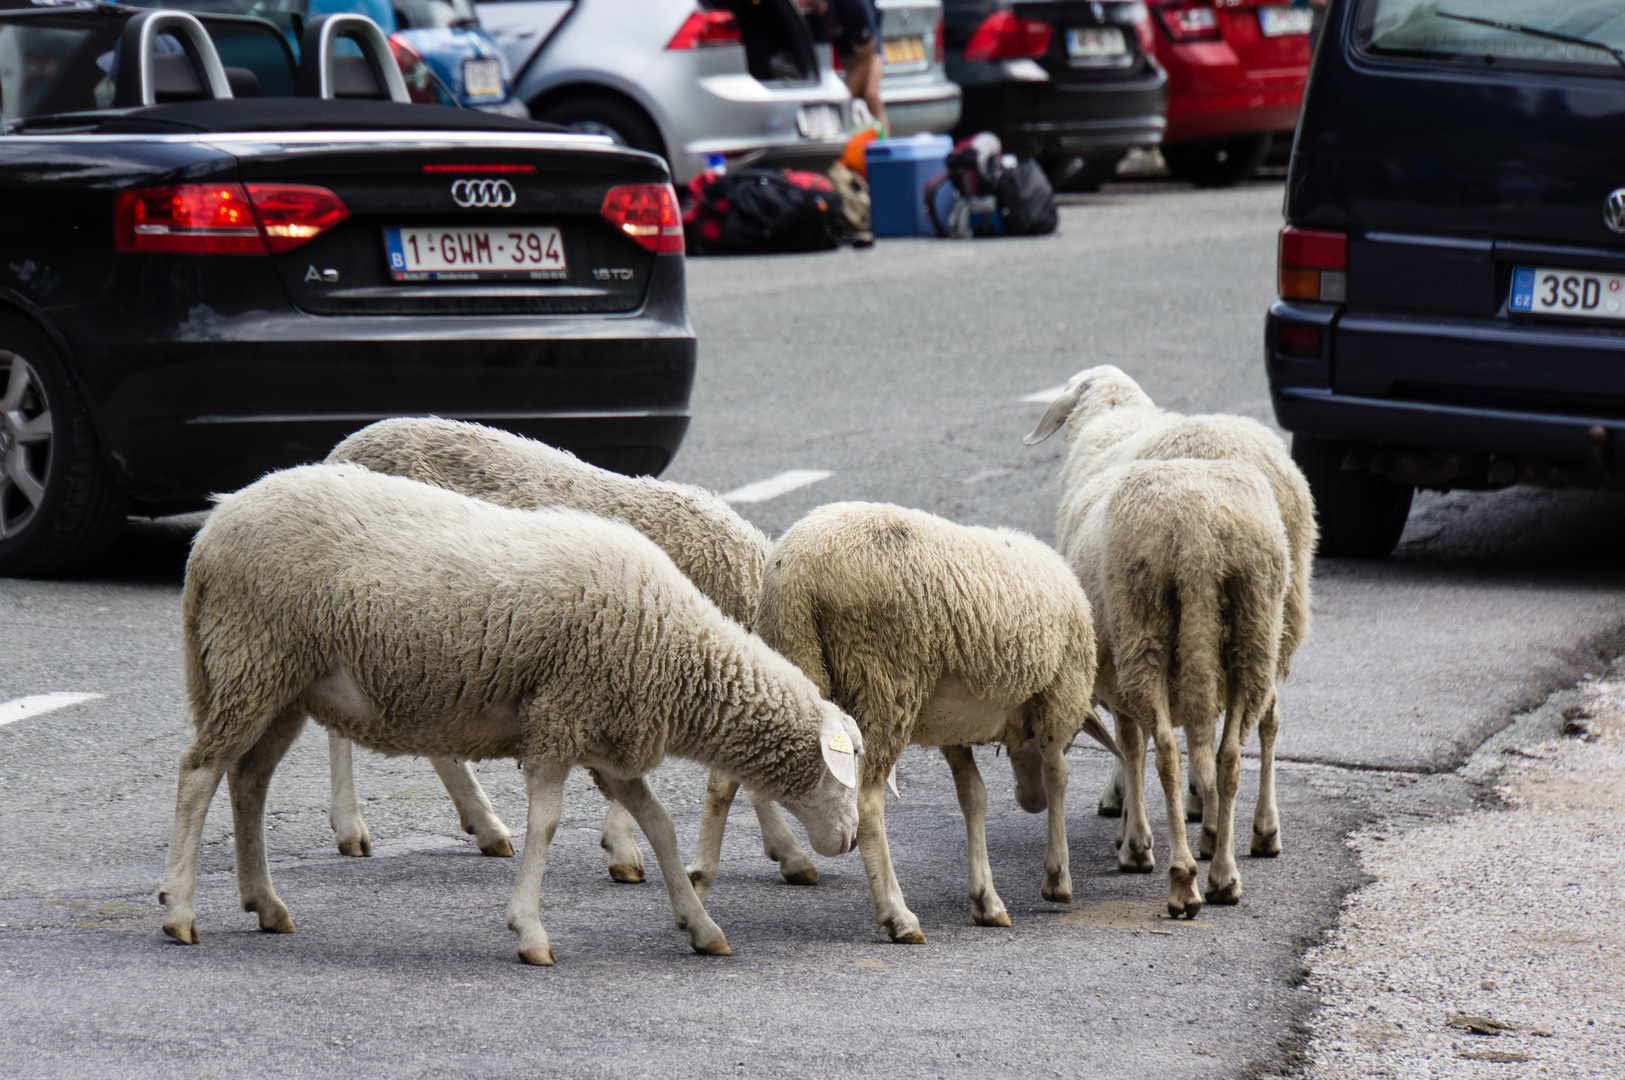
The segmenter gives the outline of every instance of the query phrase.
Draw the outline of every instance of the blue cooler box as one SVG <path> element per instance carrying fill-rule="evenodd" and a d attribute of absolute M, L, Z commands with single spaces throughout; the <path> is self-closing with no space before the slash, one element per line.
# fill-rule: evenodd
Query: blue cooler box
<path fill-rule="evenodd" d="M 946 170 L 945 159 L 954 144 L 948 136 L 919 134 L 909 138 L 870 142 L 865 150 L 871 201 L 872 230 L 876 237 L 936 235 L 925 206 L 924 193 L 927 181 Z"/>

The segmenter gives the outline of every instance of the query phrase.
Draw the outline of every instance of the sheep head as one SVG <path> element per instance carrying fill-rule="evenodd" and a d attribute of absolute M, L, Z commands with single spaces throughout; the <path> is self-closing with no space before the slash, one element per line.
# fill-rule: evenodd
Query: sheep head
<path fill-rule="evenodd" d="M 859 775 L 858 758 L 864 753 L 862 736 L 852 718 L 827 701 L 821 701 L 823 716 L 818 733 L 818 743 L 824 766 L 818 782 L 810 791 L 795 797 L 780 796 L 777 800 L 804 825 L 810 845 L 821 855 L 836 856 L 852 850 L 857 844 L 858 811 L 856 787 Z"/>
<path fill-rule="evenodd" d="M 1154 407 L 1154 403 L 1131 377 L 1113 365 L 1102 365 L 1079 372 L 1070 379 L 1064 391 L 1048 408 L 1033 431 L 1023 440 L 1025 445 L 1035 445 L 1045 440 L 1075 416 L 1082 420 L 1087 420 L 1112 409 L 1131 406 L 1145 406 Z"/>

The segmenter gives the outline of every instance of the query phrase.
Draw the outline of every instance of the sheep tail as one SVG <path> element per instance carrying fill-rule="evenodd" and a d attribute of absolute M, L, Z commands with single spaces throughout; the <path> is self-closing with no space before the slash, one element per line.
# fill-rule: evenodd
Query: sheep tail
<path fill-rule="evenodd" d="M 1178 604 L 1170 678 L 1184 723 L 1212 723 L 1220 711 L 1225 689 L 1224 652 L 1229 604 L 1223 581 L 1210 574 L 1198 573 L 1177 582 L 1175 588 Z"/>

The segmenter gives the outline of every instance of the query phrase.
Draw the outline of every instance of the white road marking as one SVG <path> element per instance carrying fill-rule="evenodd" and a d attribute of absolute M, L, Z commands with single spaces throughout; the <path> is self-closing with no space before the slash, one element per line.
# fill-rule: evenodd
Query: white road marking
<path fill-rule="evenodd" d="M 50 693 L 24 697 L 0 704 L 0 727 L 23 719 L 88 701 L 100 699 L 106 695 L 92 693 Z"/>
<path fill-rule="evenodd" d="M 722 495 L 723 500 L 732 503 L 756 503 L 770 500 L 802 487 L 819 482 L 833 475 L 832 471 L 799 469 L 786 471 L 769 478 L 748 484 Z"/>
<path fill-rule="evenodd" d="M 999 467 L 991 467 L 979 470 L 962 479 L 961 484 L 967 486 L 975 484 L 986 480 L 999 478 L 1010 475 L 1014 470 L 1009 468 Z"/>
<path fill-rule="evenodd" d="M 1039 404 L 1049 405 L 1060 398 L 1066 389 L 1066 384 L 1057 386 L 1025 395 L 1018 400 L 1022 403 Z"/>

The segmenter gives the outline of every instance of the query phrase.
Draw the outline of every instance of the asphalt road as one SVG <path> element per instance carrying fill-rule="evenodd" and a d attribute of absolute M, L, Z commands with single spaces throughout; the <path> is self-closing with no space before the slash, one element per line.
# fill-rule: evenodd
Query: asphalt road
<path fill-rule="evenodd" d="M 1616 550 L 1625 503 L 1595 495 L 1516 492 L 1420 498 L 1398 556 L 1381 564 L 1323 560 L 1316 567 L 1316 626 L 1286 689 L 1280 785 L 1285 853 L 1276 860 L 1243 859 L 1244 902 L 1180 925 L 1158 918 L 1164 876 L 1119 876 L 1110 842 L 1116 823 L 1092 814 L 1106 759 L 1075 751 L 1069 817 L 1075 904 L 1040 900 L 1043 823 L 1018 811 L 1002 761 L 980 754 L 990 789 L 989 846 L 1012 929 L 973 927 L 964 895 L 964 837 L 948 771 L 938 756 L 911 751 L 887 820 L 902 887 L 930 942 L 894 947 L 874 924 L 858 859 L 820 860 L 816 889 L 786 887 L 756 851 L 755 823 L 739 801 L 710 908 L 735 950 L 728 959 L 691 956 L 659 885 L 611 885 L 595 842 L 603 801 L 575 776 L 543 890 L 543 916 L 560 963 L 548 971 L 519 966 L 501 919 L 515 864 L 475 853 L 425 762 L 358 755 L 358 787 L 376 844 L 370 861 L 337 857 L 327 833 L 325 739 L 309 730 L 283 764 L 271 793 L 273 872 L 300 932 L 267 937 L 236 906 L 225 798 L 208 820 L 198 903 L 202 946 L 182 949 L 162 938 L 155 896 L 172 811 L 175 762 L 188 737 L 176 646 L 181 568 L 193 520 L 134 526 L 103 570 L 79 582 L 0 582 L 0 705 L 31 694 L 102 695 L 0 728 L 0 1075 L 26 1077 L 376 1076 L 381 1077 L 1240 1077 L 1290 1068 L 1315 998 L 1300 987 L 1302 956 L 1361 878 L 1343 836 L 1376 814 L 1432 818 L 1470 806 L 1478 791 L 1448 772 L 1515 713 L 1617 653 L 1625 603 Z M 1013 525 L 1051 539 L 1059 444 L 1020 445 L 1042 407 L 1019 400 L 1098 362 L 1123 366 L 1167 407 L 1270 417 L 1259 355 L 1262 315 L 1271 294 L 1280 184 L 1261 183 L 1222 193 L 1143 183 L 1070 202 L 1056 238 L 978 242 L 888 241 L 869 252 L 689 263 L 702 363 L 690 438 L 667 476 L 728 490 L 800 469 L 830 476 L 741 510 L 773 533 L 822 502 L 868 498 L 913 505 L 968 523 Z M 671 762 L 654 779 L 691 851 L 703 781 L 697 767 Z M 523 827 L 521 789 L 512 766 L 492 761 L 479 771 L 509 827 Z M 1244 776 L 1240 821 L 1249 820 L 1252 782 Z"/>

